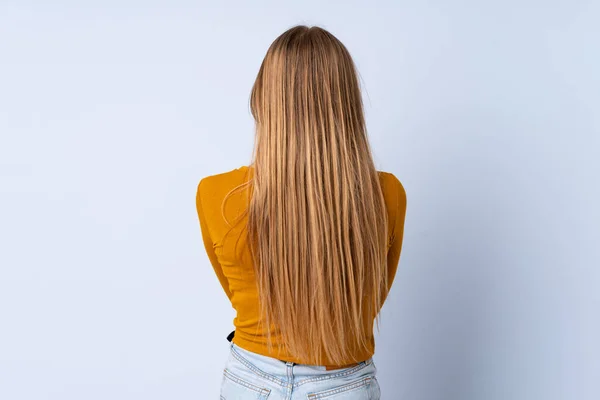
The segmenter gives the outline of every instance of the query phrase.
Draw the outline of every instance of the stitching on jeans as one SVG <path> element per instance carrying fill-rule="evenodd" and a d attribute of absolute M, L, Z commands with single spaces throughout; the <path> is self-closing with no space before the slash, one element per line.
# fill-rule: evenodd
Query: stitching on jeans
<path fill-rule="evenodd" d="M 328 380 L 346 376 L 356 372 L 372 364 L 373 362 L 371 357 L 369 359 L 361 362 L 356 366 L 342 372 L 321 375 L 314 377 L 303 379 L 297 382 L 293 383 L 292 387 L 296 388 L 306 383 Z M 235 348 L 231 342 L 230 344 L 231 352 L 234 357 L 244 365 L 258 375 L 275 383 L 283 387 L 287 387 L 288 383 L 274 376 L 263 371 L 244 358 Z"/>
<path fill-rule="evenodd" d="M 369 385 L 376 389 L 375 390 L 377 394 L 376 400 L 380 399 L 381 393 L 380 386 L 376 377 L 377 376 L 373 376 Z"/>
<path fill-rule="evenodd" d="M 235 349 L 232 345 L 231 351 L 232 349 L 232 355 L 239 361 L 247 367 L 258 375 L 282 386 L 287 386 L 287 383 L 280 379 L 259 369 L 259 368 L 255 366 L 247 360 L 239 353 Z"/>
<path fill-rule="evenodd" d="M 306 383 L 327 380 L 333 379 L 346 376 L 356 372 L 372 364 L 372 359 L 369 359 L 360 363 L 356 366 L 348 370 L 341 372 L 329 374 L 322 375 L 314 377 L 304 379 L 294 383 L 294 387 L 297 387 L 301 385 Z"/>
<path fill-rule="evenodd" d="M 359 379 L 350 383 L 331 389 L 319 392 L 314 393 L 310 393 L 307 395 L 308 399 L 320 399 L 325 398 L 341 393 L 355 389 L 367 386 L 372 378 L 372 377 L 368 376 Z"/>
<path fill-rule="evenodd" d="M 224 370 L 224 375 L 229 379 L 241 385 L 262 395 L 267 395 L 270 393 L 270 389 L 260 387 L 250 383 L 244 380 L 231 372 L 226 368 Z"/>

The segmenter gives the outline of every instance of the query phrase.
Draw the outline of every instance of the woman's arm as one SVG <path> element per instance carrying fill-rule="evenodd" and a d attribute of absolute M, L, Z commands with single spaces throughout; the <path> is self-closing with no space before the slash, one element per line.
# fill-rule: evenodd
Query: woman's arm
<path fill-rule="evenodd" d="M 214 243 L 210 235 L 208 227 L 207 218 L 202 202 L 202 188 L 204 180 L 201 180 L 198 186 L 196 197 L 196 204 L 198 216 L 200 224 L 202 238 L 206 252 L 219 281 L 228 298 L 231 300 L 231 293 L 229 289 L 227 278 L 225 276 L 214 249 Z"/>
<path fill-rule="evenodd" d="M 394 179 L 394 184 L 396 187 L 396 205 L 394 214 L 395 218 L 391 238 L 391 246 L 388 251 L 387 259 L 388 273 L 388 292 L 390 290 L 396 274 L 402 248 L 404 232 L 404 227 L 407 202 L 406 193 L 402 184 L 396 177 L 392 175 Z"/>

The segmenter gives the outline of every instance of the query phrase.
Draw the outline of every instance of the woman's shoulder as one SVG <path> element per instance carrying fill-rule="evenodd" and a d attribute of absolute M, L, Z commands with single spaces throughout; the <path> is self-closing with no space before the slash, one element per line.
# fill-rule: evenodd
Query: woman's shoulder
<path fill-rule="evenodd" d="M 403 185 L 396 175 L 390 172 L 384 171 L 377 171 L 379 175 L 383 190 L 386 195 L 398 196 L 405 199 L 406 197 L 406 193 Z"/>
<path fill-rule="evenodd" d="M 198 196 L 202 195 L 205 196 L 213 196 L 221 192 L 227 192 L 232 188 L 240 184 L 245 176 L 249 166 L 242 166 L 231 170 L 205 176 L 201 178 L 198 184 L 197 191 Z"/>

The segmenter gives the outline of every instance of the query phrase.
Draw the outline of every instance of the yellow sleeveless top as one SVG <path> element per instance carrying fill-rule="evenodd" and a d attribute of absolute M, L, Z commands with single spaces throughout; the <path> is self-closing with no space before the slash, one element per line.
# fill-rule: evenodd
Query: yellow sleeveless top
<path fill-rule="evenodd" d="M 230 171 L 205 177 L 199 182 L 196 197 L 196 207 L 200 224 L 201 234 L 206 252 L 219 281 L 237 314 L 233 322 L 235 329 L 233 343 L 247 350 L 263 355 L 301 364 L 308 364 L 305 360 L 298 359 L 286 353 L 279 342 L 276 330 L 272 331 L 273 349 L 276 353 L 269 352 L 266 340 L 266 324 L 259 325 L 259 308 L 255 277 L 250 253 L 246 245 L 245 237 L 242 233 L 247 214 L 236 223 L 237 218 L 241 216 L 247 208 L 248 190 L 240 190 L 233 193 L 226 202 L 224 212 L 231 227 L 225 221 L 222 214 L 222 203 L 227 193 L 249 179 L 253 169 L 247 165 Z M 406 194 L 401 182 L 391 173 L 378 170 L 387 208 L 390 234 L 388 248 L 388 280 L 390 288 L 395 276 L 401 252 L 406 208 Z M 374 337 L 371 335 L 370 348 L 365 352 L 356 352 L 354 360 L 366 360 L 374 354 L 375 348 Z M 374 319 L 366 316 L 365 325 L 373 332 Z M 342 367 L 346 365 L 337 366 L 326 362 L 327 369 Z M 356 362 L 348 359 L 348 364 Z"/>

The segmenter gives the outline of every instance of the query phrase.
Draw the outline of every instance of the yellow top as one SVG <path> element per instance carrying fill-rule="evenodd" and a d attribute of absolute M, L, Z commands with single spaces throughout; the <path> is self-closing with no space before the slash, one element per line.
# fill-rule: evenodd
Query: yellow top
<path fill-rule="evenodd" d="M 226 202 L 224 212 L 233 227 L 229 227 L 223 218 L 221 206 L 226 194 L 232 189 L 246 181 L 251 168 L 246 165 L 230 171 L 205 177 L 200 181 L 197 189 L 196 204 L 204 246 L 216 274 L 237 315 L 234 319 L 235 332 L 233 343 L 245 349 L 263 355 L 301 364 L 307 363 L 281 351 L 275 354 L 269 351 L 266 340 L 265 324 L 259 325 L 258 293 L 249 250 L 247 249 L 245 235 L 241 235 L 247 215 L 236 224 L 236 219 L 243 214 L 247 207 L 248 190 L 240 190 L 231 195 Z M 388 277 L 390 288 L 395 277 L 402 245 L 406 207 L 406 194 L 400 181 L 391 173 L 378 171 L 387 207 L 390 237 L 388 243 Z M 355 359 L 366 360 L 374 354 L 375 346 L 373 337 L 371 337 L 369 352 L 357 354 Z M 278 349 L 277 332 L 272 332 L 273 350 Z M 373 332 L 374 320 L 364 322 L 370 326 L 370 332 Z M 325 363 L 329 367 L 339 367 L 334 365 Z"/>

